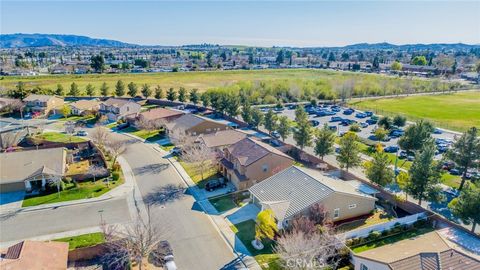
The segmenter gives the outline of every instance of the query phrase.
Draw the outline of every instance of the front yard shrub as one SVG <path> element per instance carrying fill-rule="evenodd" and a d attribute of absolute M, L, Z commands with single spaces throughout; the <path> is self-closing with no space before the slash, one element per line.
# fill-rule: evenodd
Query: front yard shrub
<path fill-rule="evenodd" d="M 112 180 L 115 181 L 119 180 L 120 176 L 120 173 L 118 171 L 114 171 L 112 174 Z"/>

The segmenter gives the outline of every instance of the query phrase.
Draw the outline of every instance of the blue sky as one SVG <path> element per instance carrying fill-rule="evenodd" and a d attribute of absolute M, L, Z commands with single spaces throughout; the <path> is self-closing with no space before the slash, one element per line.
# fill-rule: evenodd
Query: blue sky
<path fill-rule="evenodd" d="M 24 1 L 0 0 L 1 18 L 0 33 L 47 33 L 84 35 L 99 38 L 106 38 L 144 45 L 176 45 L 205 43 L 265 46 L 335 46 L 366 42 L 388 42 L 397 44 L 414 43 L 452 43 L 461 42 L 480 45 L 480 1 L 375 1 L 255 1 L 174 1 L 61 1 Z"/>

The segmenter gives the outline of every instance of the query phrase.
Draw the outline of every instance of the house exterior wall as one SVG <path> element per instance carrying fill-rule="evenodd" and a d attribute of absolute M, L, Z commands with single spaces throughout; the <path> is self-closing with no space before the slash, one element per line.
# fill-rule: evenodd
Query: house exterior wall
<path fill-rule="evenodd" d="M 14 192 L 17 191 L 25 191 L 25 186 L 24 182 L 16 182 L 14 183 L 8 183 L 0 184 L 0 193 Z"/>
<path fill-rule="evenodd" d="M 120 119 L 121 119 L 127 115 L 138 114 L 141 110 L 141 105 L 137 103 L 133 102 L 129 102 L 120 107 L 110 106 L 106 106 L 103 102 L 100 106 L 100 114 L 103 115 L 107 116 L 107 118 L 111 121 L 116 121 Z"/>
<path fill-rule="evenodd" d="M 53 111 L 54 112 L 56 107 L 57 108 L 58 108 L 64 105 L 64 100 L 60 98 L 56 97 L 51 97 L 48 101 L 44 102 L 37 100 L 31 101 L 27 101 L 26 105 L 31 111 L 35 112 L 39 112 L 43 114 L 48 114 Z"/>
<path fill-rule="evenodd" d="M 348 194 L 344 193 L 339 193 L 335 192 L 320 202 L 325 208 L 328 213 L 329 218 L 334 222 L 355 217 L 367 214 L 374 210 L 375 206 L 375 200 L 373 199 Z M 334 219 L 334 213 L 335 209 L 339 209 L 339 217 Z M 353 204 L 356 204 L 356 207 L 351 209 L 348 207 Z"/>
<path fill-rule="evenodd" d="M 354 254 L 352 257 L 352 261 L 354 265 L 354 269 L 356 270 L 389 270 L 391 269 L 387 264 L 379 263 L 381 262 L 372 261 L 367 259 L 356 257 Z M 363 269 L 362 269 L 362 265 L 364 266 Z"/>
<path fill-rule="evenodd" d="M 211 121 L 203 121 L 203 122 L 185 131 L 189 134 L 192 135 L 196 135 L 214 133 L 214 132 L 228 129 L 228 126 L 224 124 Z"/>
<path fill-rule="evenodd" d="M 247 166 L 241 166 L 237 165 L 237 169 L 233 169 L 224 168 L 220 171 L 225 174 L 224 176 L 228 179 L 235 185 L 238 190 L 242 190 L 247 189 L 254 185 L 279 172 L 293 165 L 294 161 L 289 158 L 270 153 L 266 156 Z M 248 179 L 241 181 L 237 176 L 235 170 L 241 175 L 243 175 Z M 229 158 L 235 167 L 236 159 L 232 159 L 228 153 Z"/>

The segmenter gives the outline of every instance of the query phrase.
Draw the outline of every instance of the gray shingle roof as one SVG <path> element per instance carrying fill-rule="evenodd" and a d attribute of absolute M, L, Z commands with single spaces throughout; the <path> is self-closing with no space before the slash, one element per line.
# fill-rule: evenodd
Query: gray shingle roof
<path fill-rule="evenodd" d="M 274 210 L 278 219 L 282 219 L 289 218 L 301 212 L 308 207 L 316 203 L 321 201 L 335 192 L 343 193 L 347 193 L 368 198 L 375 199 L 371 197 L 363 195 L 357 191 L 350 185 L 344 181 L 331 179 L 317 171 L 292 166 L 277 174 L 272 176 L 253 186 L 248 190 L 262 203 L 268 205 Z"/>
<path fill-rule="evenodd" d="M 251 164 L 265 156 L 271 153 L 273 153 L 287 158 L 292 159 L 292 158 L 279 150 L 269 145 L 255 139 L 247 137 L 228 147 L 228 151 L 229 151 L 231 155 L 239 161 L 241 165 L 247 166 Z"/>
<path fill-rule="evenodd" d="M 182 116 L 167 124 L 167 128 L 171 130 L 174 129 L 187 130 L 192 128 L 196 126 L 205 121 L 213 121 L 211 120 L 197 115 L 191 114 L 189 113 Z"/>

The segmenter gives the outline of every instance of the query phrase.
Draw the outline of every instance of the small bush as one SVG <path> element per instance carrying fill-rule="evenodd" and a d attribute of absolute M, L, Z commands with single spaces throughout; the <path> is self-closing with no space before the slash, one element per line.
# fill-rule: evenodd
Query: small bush
<path fill-rule="evenodd" d="M 118 162 L 114 162 L 116 163 L 112 165 L 112 170 L 115 171 L 119 171 L 121 167 L 120 166 Z"/>
<path fill-rule="evenodd" d="M 349 127 L 349 131 L 356 132 L 362 131 L 361 130 L 361 129 L 359 125 L 360 124 L 355 123 L 353 124 Z"/>
<path fill-rule="evenodd" d="M 115 181 L 119 180 L 120 176 L 119 172 L 116 171 L 112 173 L 112 180 Z"/>

